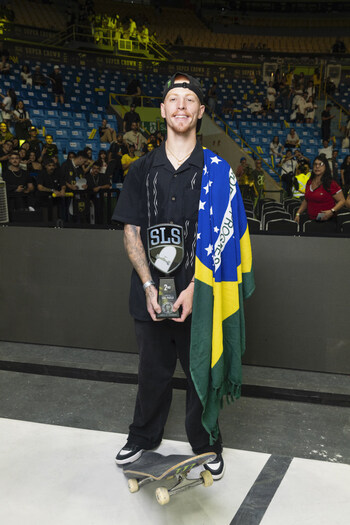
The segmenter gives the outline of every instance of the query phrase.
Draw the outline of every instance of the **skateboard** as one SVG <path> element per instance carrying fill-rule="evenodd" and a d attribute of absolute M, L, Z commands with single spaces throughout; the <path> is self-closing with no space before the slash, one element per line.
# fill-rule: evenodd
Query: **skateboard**
<path fill-rule="evenodd" d="M 137 492 L 141 486 L 149 482 L 158 481 L 175 478 L 175 483 L 171 488 L 159 487 L 156 489 L 155 494 L 157 501 L 160 505 L 164 505 L 169 502 L 170 496 L 194 486 L 202 484 L 206 487 L 212 485 L 213 481 L 211 473 L 207 470 L 203 470 L 198 478 L 194 479 L 188 479 L 187 477 L 192 468 L 215 459 L 216 453 L 207 453 L 195 456 L 181 455 L 171 455 L 165 456 L 160 453 L 145 451 L 139 459 L 130 464 L 124 465 L 123 470 L 124 474 L 128 479 L 128 486 L 131 493 Z"/>

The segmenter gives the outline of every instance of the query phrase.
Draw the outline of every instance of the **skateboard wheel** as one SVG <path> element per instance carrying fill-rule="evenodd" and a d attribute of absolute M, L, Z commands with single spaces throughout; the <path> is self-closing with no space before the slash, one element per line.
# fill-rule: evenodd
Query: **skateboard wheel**
<path fill-rule="evenodd" d="M 129 479 L 128 482 L 128 487 L 130 492 L 133 493 L 137 492 L 139 489 L 139 485 L 137 480 L 135 479 Z"/>
<path fill-rule="evenodd" d="M 169 491 L 164 487 L 160 487 L 156 489 L 155 493 L 157 501 L 160 505 L 164 505 L 168 503 L 170 499 Z"/>
<path fill-rule="evenodd" d="M 213 483 L 213 478 L 211 472 L 207 471 L 209 470 L 205 470 L 200 473 L 200 474 L 203 480 L 203 483 L 205 487 L 208 487 L 212 485 Z"/>

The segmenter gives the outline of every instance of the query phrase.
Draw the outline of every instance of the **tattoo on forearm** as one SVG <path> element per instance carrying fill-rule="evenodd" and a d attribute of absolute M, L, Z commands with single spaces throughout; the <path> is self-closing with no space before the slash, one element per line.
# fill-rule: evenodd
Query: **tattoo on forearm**
<path fill-rule="evenodd" d="M 125 225 L 124 230 L 124 244 L 126 252 L 132 264 L 142 281 L 149 280 L 150 276 L 150 272 L 148 263 L 144 247 L 141 240 L 140 231 L 138 227 L 133 225 Z"/>

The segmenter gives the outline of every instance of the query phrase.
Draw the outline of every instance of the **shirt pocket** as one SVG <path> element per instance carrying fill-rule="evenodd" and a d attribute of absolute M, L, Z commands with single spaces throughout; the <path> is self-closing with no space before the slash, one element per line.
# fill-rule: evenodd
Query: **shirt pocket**
<path fill-rule="evenodd" d="M 184 220 L 195 220 L 198 214 L 199 202 L 201 190 L 199 189 L 187 189 L 184 193 L 183 207 L 184 213 Z"/>

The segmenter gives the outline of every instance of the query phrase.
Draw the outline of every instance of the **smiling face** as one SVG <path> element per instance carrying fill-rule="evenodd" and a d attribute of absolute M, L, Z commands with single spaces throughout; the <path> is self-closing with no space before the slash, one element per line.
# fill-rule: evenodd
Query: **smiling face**
<path fill-rule="evenodd" d="M 171 130 L 176 133 L 184 134 L 196 129 L 197 121 L 202 118 L 206 106 L 200 104 L 200 101 L 195 93 L 186 88 L 177 87 L 170 90 L 167 94 L 164 101 L 161 105 L 161 115 L 166 120 L 168 131 Z M 189 83 L 188 78 L 180 76 L 176 78 L 176 82 L 184 82 Z"/>

